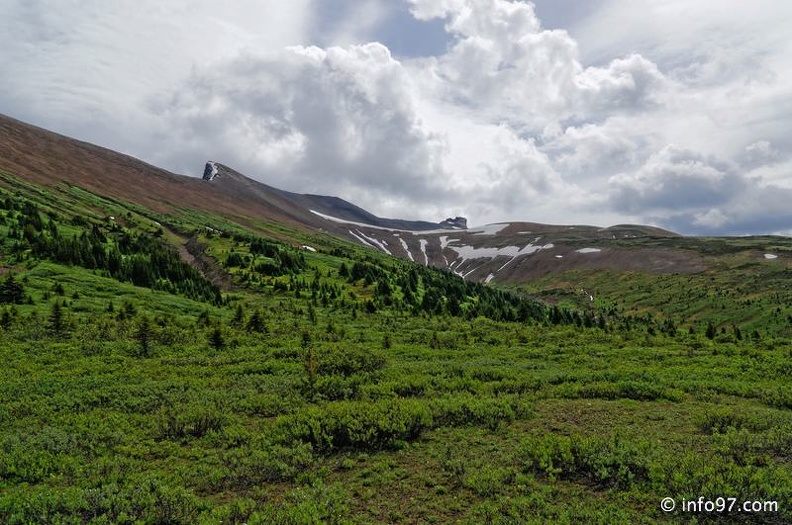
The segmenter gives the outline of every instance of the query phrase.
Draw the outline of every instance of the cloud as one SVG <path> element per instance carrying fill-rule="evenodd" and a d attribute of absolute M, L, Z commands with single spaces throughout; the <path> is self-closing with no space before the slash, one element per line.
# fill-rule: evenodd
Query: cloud
<path fill-rule="evenodd" d="M 244 172 L 297 191 L 332 193 L 354 193 L 358 187 L 369 193 L 394 200 L 408 199 L 417 204 L 435 202 L 445 196 L 441 158 L 445 147 L 442 137 L 426 129 L 415 112 L 413 85 L 404 69 L 380 43 L 342 48 L 292 47 L 278 52 L 242 57 L 194 72 L 193 76 L 165 106 L 169 124 L 166 129 L 180 129 L 185 138 L 198 136 L 202 140 L 193 146 L 197 158 L 231 159 Z"/>
<path fill-rule="evenodd" d="M 656 223 L 682 233 L 717 234 L 747 234 L 788 232 L 792 226 L 792 211 L 788 208 L 792 198 L 792 188 L 785 188 L 743 173 L 733 164 L 672 145 L 664 148 L 650 157 L 642 167 L 633 174 L 622 174 L 611 177 L 609 200 L 613 207 L 624 212 L 653 218 Z"/>
<path fill-rule="evenodd" d="M 613 190 L 611 203 L 618 209 L 631 213 L 664 211 L 686 209 L 708 209 L 723 203 L 745 189 L 745 182 L 730 166 L 712 159 L 703 158 L 700 154 L 671 145 L 666 147 L 650 157 L 642 167 L 634 174 L 622 174 L 614 176 L 609 180 Z"/>
<path fill-rule="evenodd" d="M 457 38 L 446 55 L 438 57 L 434 64 L 436 77 L 443 79 L 447 98 L 457 100 L 502 118 L 516 115 L 527 125 L 543 126 L 552 121 L 574 117 L 591 118 L 603 113 L 640 110 L 661 105 L 670 83 L 653 63 L 636 54 L 612 60 L 606 67 L 584 67 L 580 61 L 577 43 L 563 30 L 543 30 L 531 4 L 501 0 L 410 0 L 416 17 L 423 19 L 446 18 L 446 29 Z"/>
<path fill-rule="evenodd" d="M 607 120 L 601 124 L 586 123 L 579 126 L 571 126 L 562 131 L 560 127 L 547 129 L 543 135 L 544 139 L 542 149 L 552 158 L 554 166 L 559 172 L 565 174 L 565 179 L 582 183 L 594 182 L 599 183 L 602 175 L 641 167 L 646 157 L 658 146 L 654 136 L 634 133 L 633 122 L 630 118 L 616 117 Z"/>
<path fill-rule="evenodd" d="M 516 219 L 566 223 L 648 222 L 690 232 L 792 231 L 787 208 L 792 187 L 792 46 L 784 20 L 792 14 L 792 7 L 770 0 L 757 0 L 747 7 L 735 0 L 596 0 L 571 16 L 563 13 L 574 2 L 498 0 L 373 0 L 351 3 L 340 0 L 241 0 L 223 11 L 208 0 L 177 0 L 106 3 L 76 1 L 15 0 L 0 3 L 0 14 L 10 28 L 0 35 L 4 81 L 0 86 L 0 112 L 129 153 L 177 172 L 199 175 L 207 157 L 222 162 L 264 182 L 295 191 L 336 194 L 382 215 L 435 219 L 463 213 L 476 222 Z M 551 31 L 536 14 L 553 13 Z M 376 41 L 399 42 L 396 53 Z"/>
<path fill-rule="evenodd" d="M 5 30 L 0 33 L 0 64 L 4 79 L 0 86 L 0 111 L 85 139 L 148 157 L 147 149 L 152 141 L 144 135 L 154 124 L 146 104 L 149 97 L 168 92 L 194 67 L 232 56 L 247 48 L 279 48 L 304 41 L 310 18 L 310 1 L 242 0 L 234 3 L 234 8 L 219 10 L 216 3 L 209 0 L 143 0 L 136 2 L 89 2 L 78 0 L 10 0 L 0 3 L 0 16 L 5 22 Z"/>

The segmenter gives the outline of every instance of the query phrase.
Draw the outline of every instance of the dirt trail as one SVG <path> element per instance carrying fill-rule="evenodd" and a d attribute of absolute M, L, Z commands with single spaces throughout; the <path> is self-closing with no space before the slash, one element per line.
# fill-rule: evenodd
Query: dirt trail
<path fill-rule="evenodd" d="M 190 237 L 184 245 L 180 245 L 179 252 L 182 259 L 198 269 L 204 276 L 223 291 L 237 291 L 241 289 L 234 283 L 232 279 L 222 268 L 215 258 L 205 254 L 206 249 L 206 245 L 199 243 L 196 237 Z"/>
<path fill-rule="evenodd" d="M 175 245 L 178 254 L 183 261 L 199 270 L 210 282 L 225 292 L 238 291 L 242 289 L 233 282 L 232 278 L 224 271 L 216 259 L 206 254 L 206 245 L 199 243 L 196 237 L 194 236 L 188 238 L 179 234 L 166 226 L 162 225 L 171 244 Z"/>

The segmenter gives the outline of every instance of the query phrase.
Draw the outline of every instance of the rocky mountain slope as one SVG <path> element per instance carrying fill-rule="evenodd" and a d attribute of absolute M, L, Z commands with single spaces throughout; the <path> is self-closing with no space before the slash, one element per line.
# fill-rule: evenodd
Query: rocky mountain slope
<path fill-rule="evenodd" d="M 203 178 L 219 190 L 229 194 L 256 198 L 268 202 L 289 202 L 288 208 L 301 210 L 307 224 L 373 249 L 421 264 L 449 270 L 465 279 L 483 282 L 514 283 L 573 268 L 609 268 L 658 272 L 689 272 L 702 270 L 706 265 L 701 257 L 688 251 L 663 247 L 617 247 L 615 242 L 620 240 L 680 238 L 676 233 L 648 226 L 621 225 L 604 228 L 589 226 L 563 226 L 521 222 L 500 223 L 468 228 L 465 218 L 458 217 L 438 223 L 380 218 L 340 198 L 292 193 L 259 183 L 219 163 L 210 161 L 206 165 Z"/>
<path fill-rule="evenodd" d="M 336 197 L 292 193 L 257 182 L 220 163 L 210 161 L 206 164 L 203 179 L 174 174 L 125 155 L 59 135 L 0 115 L 0 171 L 65 192 L 75 186 L 103 196 L 135 203 L 155 211 L 193 210 L 214 213 L 272 236 L 283 238 L 283 233 L 275 225 L 283 224 L 307 233 L 332 235 L 398 257 L 424 265 L 447 269 L 469 280 L 513 284 L 578 269 L 595 270 L 638 271 L 668 274 L 701 272 L 709 267 L 706 250 L 672 232 L 648 226 L 622 225 L 608 227 L 552 225 L 523 222 L 509 222 L 468 228 L 465 218 L 457 217 L 437 223 L 380 218 L 353 204 Z M 753 257 L 760 260 L 764 255 L 760 249 Z"/>

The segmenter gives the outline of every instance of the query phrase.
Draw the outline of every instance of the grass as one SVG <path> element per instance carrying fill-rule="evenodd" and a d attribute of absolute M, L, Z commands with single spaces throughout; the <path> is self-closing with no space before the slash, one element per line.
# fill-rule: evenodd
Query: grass
<path fill-rule="evenodd" d="M 576 296 L 560 293 L 582 284 L 597 291 L 598 307 L 641 313 L 687 315 L 698 325 L 726 305 L 724 321 L 763 331 L 760 339 L 718 333 L 711 341 L 699 330 L 669 334 L 637 322 L 630 328 L 614 323 L 603 329 L 536 321 L 520 323 L 428 313 L 403 307 L 398 281 L 412 266 L 336 241 L 299 237 L 299 232 L 279 227 L 293 242 L 277 246 L 305 258 L 303 269 L 277 277 L 257 275 L 255 283 L 244 284 L 244 268 L 227 269 L 239 287 L 216 306 L 110 279 L 100 271 L 56 264 L 12 249 L 15 241 L 7 238 L 18 218 L 3 210 L 0 228 L 4 248 L 0 265 L 25 286 L 24 303 L 0 306 L 0 359 L 5 371 L 0 387 L 0 521 L 10 523 L 568 523 L 742 522 L 746 515 L 664 514 L 659 500 L 728 497 L 780 501 L 781 512 L 754 515 L 755 523 L 789 522 L 792 491 L 792 389 L 792 342 L 767 306 L 784 301 L 783 274 L 776 275 L 775 292 L 761 288 L 760 280 L 782 270 L 762 262 L 744 268 L 743 292 L 763 307 L 755 312 L 727 293 L 678 307 L 680 294 L 714 293 L 737 276 L 737 267 L 695 276 L 672 276 L 571 274 L 534 286 L 574 305 Z M 203 229 L 244 230 L 243 226 L 211 221 L 211 217 L 185 215 L 168 219 L 201 242 L 221 266 L 230 251 L 246 254 L 250 244 Z M 364 258 L 394 285 L 396 300 L 369 312 L 364 301 L 377 298 L 376 283 L 351 282 L 338 273 Z M 60 210 L 79 210 L 112 205 L 74 191 Z M 122 211 L 126 229 L 149 231 L 151 218 Z M 63 305 L 64 329 L 55 332 L 51 320 L 55 302 Z M 296 250 L 303 242 L 321 249 L 315 253 Z M 262 325 L 254 330 L 249 322 L 256 313 Z M 725 258 L 731 242 L 717 248 Z M 338 297 L 326 298 L 329 289 L 341 291 Z M 49 198 L 26 192 L 26 199 Z M 141 349 L 144 330 L 148 351 Z"/>

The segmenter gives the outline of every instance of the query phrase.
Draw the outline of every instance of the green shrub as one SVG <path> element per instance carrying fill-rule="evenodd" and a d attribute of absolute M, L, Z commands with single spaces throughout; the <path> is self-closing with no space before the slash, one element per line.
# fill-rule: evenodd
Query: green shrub
<path fill-rule="evenodd" d="M 737 501 L 770 500 L 788 502 L 792 496 L 792 474 L 787 467 L 760 467 L 752 465 L 740 465 L 720 455 L 715 457 L 704 458 L 699 454 L 688 453 L 665 462 L 662 469 L 661 483 L 666 493 L 675 495 L 678 501 L 682 499 L 692 500 L 701 497 L 713 500 L 718 497 L 737 498 Z M 778 523 L 787 523 L 792 516 L 789 507 L 780 502 L 780 513 L 776 517 Z"/>
<path fill-rule="evenodd" d="M 650 401 L 662 399 L 678 402 L 684 400 L 684 394 L 678 390 L 667 388 L 661 385 L 642 381 L 629 381 L 609 382 L 598 381 L 589 383 L 563 383 L 557 390 L 557 395 L 562 398 L 575 399 L 603 399 L 607 400 L 626 399 L 631 399 L 639 401 Z"/>
<path fill-rule="evenodd" d="M 57 491 L 45 488 L 31 487 L 0 496 L 0 518 L 7 524 L 47 523 L 60 524 L 103 523 L 109 524 L 122 523 L 195 523 L 206 506 L 200 499 L 185 489 L 155 477 L 147 477 L 132 482 L 127 486 L 109 484 L 88 488 L 69 487 Z"/>
<path fill-rule="evenodd" d="M 274 504 L 267 504 L 262 510 L 251 515 L 248 521 L 249 525 L 266 525 L 270 524 L 289 525 L 326 524 L 331 525 L 340 525 L 352 522 L 346 517 L 350 514 L 346 503 L 350 498 L 339 484 L 329 485 L 319 484 L 313 486 L 293 490 L 286 495 L 285 501 Z"/>
<path fill-rule="evenodd" d="M 558 436 L 550 435 L 545 437 L 526 441 L 521 445 L 520 455 L 525 467 L 529 471 L 546 476 L 551 480 L 561 479 L 586 482 L 601 488 L 615 487 L 624 490 L 630 489 L 634 484 L 649 481 L 651 466 L 651 449 L 647 444 L 635 445 L 614 438 L 608 439 Z"/>
<path fill-rule="evenodd" d="M 792 388 L 786 387 L 779 387 L 773 390 L 768 390 L 762 393 L 760 398 L 763 403 L 772 407 L 784 409 L 792 409 Z"/>
<path fill-rule="evenodd" d="M 298 443 L 291 447 L 262 445 L 236 449 L 223 453 L 221 460 L 224 468 L 222 478 L 214 483 L 215 486 L 237 489 L 246 489 L 266 483 L 292 481 L 300 474 L 306 471 L 314 462 L 311 445 L 304 443 Z"/>
<path fill-rule="evenodd" d="M 418 439 L 423 432 L 431 426 L 431 413 L 422 405 L 412 400 L 381 400 L 374 402 L 332 402 L 320 407 L 315 406 L 307 408 L 294 415 L 282 418 L 279 423 L 284 426 L 288 435 L 297 440 L 312 444 L 320 453 L 328 453 L 342 449 L 376 450 L 392 446 L 398 441 L 410 441 Z"/>
<path fill-rule="evenodd" d="M 753 411 L 749 413 L 741 412 L 726 408 L 719 409 L 707 412 L 698 422 L 699 429 L 708 434 L 723 433 L 730 429 L 746 429 L 754 431 L 766 430 L 770 428 L 774 425 L 774 419 L 777 419 L 777 415 L 761 413 Z"/>
<path fill-rule="evenodd" d="M 169 407 L 161 410 L 156 419 L 156 438 L 161 439 L 180 440 L 188 438 L 199 438 L 211 431 L 219 431 L 227 421 L 227 416 L 219 409 L 215 407 L 208 407 L 188 405 L 177 407 Z"/>
<path fill-rule="evenodd" d="M 525 401 L 516 396 L 483 397 L 466 394 L 459 394 L 432 400 L 429 404 L 435 427 L 449 426 L 453 427 L 471 425 L 484 426 L 491 430 L 495 430 L 505 423 L 509 423 L 517 419 L 522 419 L 530 416 L 530 409 Z"/>
<path fill-rule="evenodd" d="M 372 373 L 381 370 L 387 362 L 385 355 L 380 351 L 353 347 L 349 348 L 330 347 L 318 350 L 316 354 L 317 365 L 316 363 L 317 372 L 322 375 L 333 375 L 350 376 L 361 373 Z"/>

